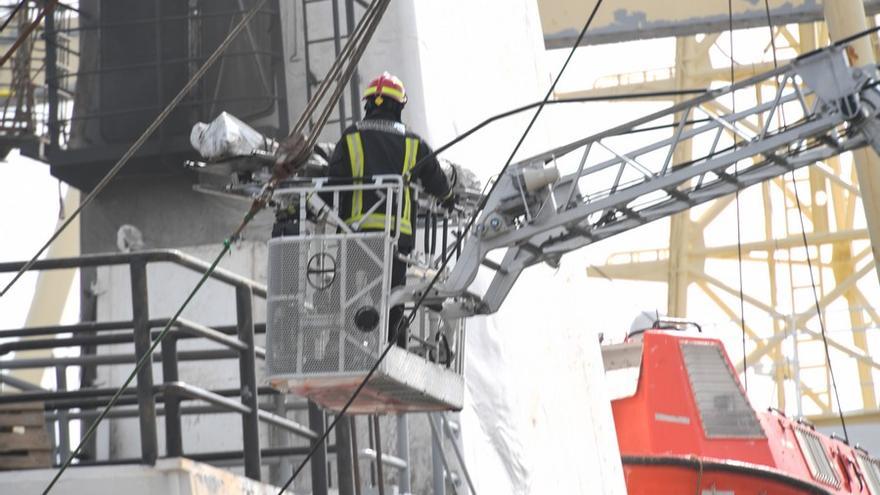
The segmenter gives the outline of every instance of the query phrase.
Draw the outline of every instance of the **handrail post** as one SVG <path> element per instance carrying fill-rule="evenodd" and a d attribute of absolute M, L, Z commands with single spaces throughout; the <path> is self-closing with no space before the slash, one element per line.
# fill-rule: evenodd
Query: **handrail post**
<path fill-rule="evenodd" d="M 142 461 L 146 464 L 155 464 L 158 449 L 155 402 L 153 394 L 152 355 L 147 359 L 147 365 L 141 368 L 137 376 L 137 392 L 139 415 Z M 135 354 L 138 360 L 147 353 L 151 344 L 151 331 L 149 319 L 146 261 L 142 259 L 135 259 L 130 263 L 131 290 Z"/>
<path fill-rule="evenodd" d="M 411 477 L 409 443 L 409 437 L 408 418 L 405 413 L 397 414 L 397 456 L 408 465 L 399 471 L 399 487 L 402 493 L 407 494 L 411 493 Z"/>
<path fill-rule="evenodd" d="M 70 454 L 70 434 L 69 411 L 60 409 L 57 411 L 58 421 L 58 435 L 57 442 L 58 452 L 62 460 L 66 459 Z M 67 391 L 68 386 L 66 376 L 67 366 L 59 365 L 55 367 L 56 377 L 56 390 L 61 391 Z"/>
<path fill-rule="evenodd" d="M 448 468 L 448 463 L 443 450 L 443 445 L 444 438 L 442 433 L 439 428 L 435 425 L 434 419 L 431 413 L 426 413 L 431 431 L 432 445 L 432 479 L 433 495 L 446 495 L 446 479 Z"/>
<path fill-rule="evenodd" d="M 164 388 L 165 419 L 166 457 L 178 457 L 183 456 L 182 430 L 180 408 L 180 397 L 173 391 Z M 179 374 L 177 356 L 177 340 L 174 334 L 168 336 L 161 342 L 162 354 L 162 360 L 163 380 L 165 384 L 179 381 Z"/>
<path fill-rule="evenodd" d="M 374 428 L 375 440 L 374 449 L 376 456 L 376 476 L 379 495 L 385 495 L 385 485 L 383 464 L 382 457 L 382 446 L 380 422 L 378 414 L 374 414 L 372 418 Z"/>
<path fill-rule="evenodd" d="M 58 62 L 57 49 L 58 44 L 55 26 L 55 12 L 48 12 L 44 20 L 45 60 L 45 83 L 47 87 L 47 100 L 48 106 L 47 127 L 50 149 L 54 151 L 58 150 L 60 145 L 59 105 L 58 88 L 59 90 L 58 70 L 57 66 Z M 57 10 L 63 12 L 62 8 Z"/>
<path fill-rule="evenodd" d="M 337 470 L 338 474 L 338 491 L 339 495 L 354 495 L 354 465 L 352 457 L 351 436 L 351 417 L 345 415 L 340 418 L 335 429 L 336 437 Z M 402 493 L 408 493 L 407 490 Z"/>
<path fill-rule="evenodd" d="M 241 399 L 243 404 L 250 408 L 250 412 L 242 415 L 243 444 L 245 475 L 249 478 L 259 481 L 261 477 L 261 455 L 259 437 L 259 413 L 258 394 L 256 382 L 254 331 L 252 303 L 252 291 L 250 287 L 239 285 L 236 289 L 236 302 L 238 339 L 247 346 L 247 350 L 241 351 L 239 362 L 241 393 Z"/>
<path fill-rule="evenodd" d="M 269 470 L 269 483 L 279 486 L 283 485 L 293 470 L 294 467 L 289 457 L 284 456 L 279 458 L 279 463 L 270 465 Z M 287 448 L 291 447 L 291 433 L 287 430 L 279 426 L 269 426 L 269 441 L 270 447 L 279 448 Z M 279 393 L 273 396 L 274 412 L 277 416 L 288 419 L 288 411 L 286 399 L 286 394 Z"/>
<path fill-rule="evenodd" d="M 312 495 L 328 495 L 327 451 L 326 443 L 323 442 L 316 450 L 310 461 L 311 465 L 312 483 Z M 319 432 L 323 432 L 326 425 L 324 411 L 315 403 L 309 400 L 308 405 L 308 411 L 309 427 L 312 431 Z"/>

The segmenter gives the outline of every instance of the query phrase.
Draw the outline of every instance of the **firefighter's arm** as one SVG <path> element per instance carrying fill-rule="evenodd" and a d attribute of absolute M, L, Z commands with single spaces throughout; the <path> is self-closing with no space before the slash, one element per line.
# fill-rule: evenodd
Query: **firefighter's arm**
<path fill-rule="evenodd" d="M 425 158 L 433 154 L 433 150 L 426 143 L 421 142 L 417 158 L 417 163 L 421 163 L 417 167 L 418 178 L 427 192 L 437 198 L 442 202 L 451 199 L 452 195 L 452 189 L 446 176 L 441 168 L 439 163 L 435 157 L 431 156 L 427 161 L 423 162 Z"/>
<path fill-rule="evenodd" d="M 334 149 L 333 153 L 328 162 L 328 177 L 343 177 L 350 176 L 351 167 L 344 137 L 337 144 Z"/>
<path fill-rule="evenodd" d="M 349 177 L 351 168 L 344 136 L 336 145 L 328 163 L 327 175 L 332 178 Z M 333 193 L 324 193 L 320 196 L 327 204 L 333 206 Z"/>

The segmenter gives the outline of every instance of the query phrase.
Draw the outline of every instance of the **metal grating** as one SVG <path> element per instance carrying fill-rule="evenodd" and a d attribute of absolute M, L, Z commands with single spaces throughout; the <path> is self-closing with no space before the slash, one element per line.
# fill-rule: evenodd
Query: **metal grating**
<path fill-rule="evenodd" d="M 332 376 L 367 371 L 372 367 L 381 351 L 387 335 L 387 299 L 390 274 L 385 270 L 389 239 L 382 233 L 310 237 L 282 237 L 269 241 L 267 337 L 267 368 L 269 376 Z M 355 314 L 364 307 L 374 308 L 381 316 L 375 331 L 363 332 L 354 323 Z"/>
<path fill-rule="evenodd" d="M 713 343 L 682 343 L 681 348 L 695 401 L 698 408 L 704 432 L 709 437 L 764 438 L 764 433 L 753 409 L 750 405 L 731 370 L 720 347 Z"/>
<path fill-rule="evenodd" d="M 869 487 L 871 495 L 880 495 L 880 460 L 870 457 L 866 454 L 859 452 L 857 455 L 857 460 Z"/>
<path fill-rule="evenodd" d="M 840 488 L 840 481 L 835 470 L 819 437 L 816 433 L 808 429 L 801 427 L 796 427 L 795 432 L 801 451 L 808 465 L 810 471 L 814 479 L 836 488 Z"/>

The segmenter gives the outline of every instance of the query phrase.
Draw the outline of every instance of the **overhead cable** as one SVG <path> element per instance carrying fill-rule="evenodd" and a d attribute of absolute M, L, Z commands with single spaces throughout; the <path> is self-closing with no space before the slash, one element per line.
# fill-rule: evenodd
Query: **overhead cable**
<path fill-rule="evenodd" d="M 743 279 L 743 269 L 742 248 L 740 194 L 740 190 L 736 189 L 735 194 L 736 228 L 738 270 L 740 313 L 741 343 L 743 358 L 743 383 L 746 394 L 748 391 L 748 376 L 746 342 L 746 330 L 744 302 Z M 728 0 L 729 18 L 729 47 L 730 69 L 730 83 L 732 87 L 735 83 L 734 56 L 734 48 L 733 43 L 734 37 L 732 0 Z M 731 113 L 736 115 L 735 90 L 731 90 Z M 738 161 L 734 163 L 734 175 L 736 178 L 739 174 Z M 737 136 L 733 133 L 734 151 L 737 146 Z"/>
<path fill-rule="evenodd" d="M 19 272 L 19 276 L 31 266 L 46 248 L 99 192 L 103 189 L 170 113 L 249 22 L 266 4 L 267 0 L 260 0 L 240 21 L 192 78 L 132 146 L 129 150 L 102 180 L 83 202 L 67 219 L 46 244 L 29 263 L 25 264 Z M 139 358 L 133 371 L 108 402 L 104 409 L 83 435 L 78 445 L 67 458 L 42 493 L 45 495 L 49 493 L 91 436 L 95 433 L 98 426 L 111 410 L 142 367 L 151 362 L 152 353 L 170 329 L 178 317 L 207 279 L 222 258 L 230 248 L 232 241 L 228 238 L 224 243 L 221 253 L 202 277 L 184 303 L 170 320 L 152 343 L 147 352 Z M 14 278 L 7 288 L 15 282 Z"/>
<path fill-rule="evenodd" d="M 849 440 L 845 417 L 840 399 L 834 370 L 831 362 L 830 353 L 825 324 L 818 295 L 818 291 L 813 272 L 812 260 L 807 239 L 804 220 L 804 215 L 798 193 L 797 182 L 794 171 L 791 171 L 791 181 L 798 211 L 801 230 L 802 241 L 809 272 L 812 291 L 817 317 L 819 321 L 825 356 L 837 407 L 838 415 L 845 441 L 849 445 Z M 773 34 L 770 10 L 768 0 L 764 0 L 765 10 L 768 28 L 770 32 L 774 66 L 778 66 L 776 51 L 775 38 Z M 847 42 L 876 31 L 876 27 L 857 34 L 839 41 L 835 44 Z M 796 336 L 797 328 L 790 329 Z M 795 339 L 795 347 L 798 344 Z"/>
<path fill-rule="evenodd" d="M 85 443 L 94 433 L 101 422 L 116 404 L 124 391 L 142 368 L 151 363 L 152 354 L 168 333 L 180 315 L 216 268 L 220 261 L 229 251 L 233 243 L 240 235 L 245 226 L 253 219 L 260 209 L 255 206 L 264 204 L 258 198 L 241 223 L 229 237 L 223 241 L 223 247 L 217 256 L 173 316 L 152 342 L 149 348 L 138 360 L 134 368 L 123 384 L 111 398 L 103 410 L 83 436 L 80 442 L 44 490 L 43 495 L 48 494 L 81 450 Z M 342 75 L 332 78 L 326 78 L 322 84 L 323 89 L 313 96 L 308 106 L 311 110 L 303 113 L 296 126 L 310 120 L 315 109 L 320 105 L 328 87 L 333 83 L 343 86 L 349 82 L 345 78 L 350 76 L 364 50 L 363 45 L 368 43 L 390 0 L 374 0 L 364 17 L 369 21 L 361 23 L 349 39 L 346 48 L 334 64 L 339 66 L 337 73 Z M 245 27 L 247 23 L 263 6 L 267 0 L 261 0 L 242 20 L 214 53 L 218 54 Z M 321 127 L 315 126 L 311 129 L 314 135 L 320 134 Z M 325 103 L 332 108 L 337 101 L 330 100 Z M 338 99 L 342 92 L 334 92 L 332 98 Z"/>
<path fill-rule="evenodd" d="M 412 175 L 417 177 L 419 169 L 440 154 L 492 123 L 542 105 L 595 102 L 619 101 L 624 100 L 693 95 L 706 93 L 706 89 L 683 89 L 677 90 L 642 92 L 614 95 L 567 98 L 535 102 L 512 109 L 489 117 L 469 129 L 448 142 L 437 148 L 414 164 Z M 638 132 L 676 126 L 677 122 L 652 128 L 639 129 Z M 699 121 L 709 121 L 709 119 Z"/>
<path fill-rule="evenodd" d="M 0 33 L 10 24 L 10 22 L 14 19 L 16 15 L 21 9 L 29 0 L 21 0 L 13 9 L 0 27 Z"/>
<path fill-rule="evenodd" d="M 260 0 L 238 23 L 172 100 L 166 106 L 146 129 L 84 199 L 26 264 L 22 267 L 0 293 L 0 297 L 4 296 L 25 272 L 29 270 L 42 254 L 79 215 L 84 208 L 94 200 L 138 151 L 174 110 L 177 106 L 196 85 L 236 38 L 249 22 L 262 8 L 268 0 Z"/>
<path fill-rule="evenodd" d="M 415 319 L 417 312 L 438 281 L 452 257 L 467 235 L 498 184 L 497 180 L 482 199 L 479 205 L 470 218 L 463 231 L 462 235 L 458 237 L 455 248 L 450 250 L 442 262 L 436 273 L 410 311 L 405 323 L 402 317 L 389 336 L 389 341 L 382 353 L 328 427 L 318 439 L 287 481 L 277 493 L 281 495 L 295 479 L 329 435 L 338 422 L 345 414 L 388 354 L 391 348 L 395 346 L 400 329 L 412 323 Z M 563 65 L 519 140 L 499 173 L 502 176 L 507 170 L 541 113 L 553 94 L 557 85 L 593 20 L 603 0 L 598 0 L 595 5 Z"/>
<path fill-rule="evenodd" d="M 4 55 L 0 59 L 0 67 L 3 67 L 5 64 L 33 32 L 40 24 L 46 15 L 52 15 L 55 8 L 57 6 L 58 0 L 48 0 L 44 6 L 40 10 L 35 20 L 30 23 L 20 34 Z M 7 21 L 7 24 L 11 20 L 11 16 Z"/>

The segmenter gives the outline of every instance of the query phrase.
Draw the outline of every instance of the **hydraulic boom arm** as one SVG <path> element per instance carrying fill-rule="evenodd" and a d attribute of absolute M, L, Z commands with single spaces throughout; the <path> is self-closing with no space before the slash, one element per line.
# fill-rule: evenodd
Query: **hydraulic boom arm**
<path fill-rule="evenodd" d="M 445 300 L 444 311 L 452 317 L 496 312 L 524 268 L 544 261 L 554 266 L 565 253 L 825 159 L 867 144 L 880 149 L 880 100 L 874 67 L 849 68 L 842 48 L 835 46 L 806 55 L 776 70 L 707 93 L 645 117 L 513 164 L 498 181 L 466 241 L 462 253 L 448 279 L 429 295 L 430 299 Z M 478 299 L 463 297 L 481 265 L 495 272 L 488 290 Z M 733 94 L 755 94 L 765 89 L 774 93 L 765 103 L 731 112 Z M 702 156 L 677 164 L 673 159 L 675 149 L 689 139 Z M 506 249 L 501 261 L 488 258 L 493 251 Z M 419 287 L 408 289 L 409 297 L 419 293 Z M 665 137 L 652 142 L 650 138 L 660 132 Z"/>

